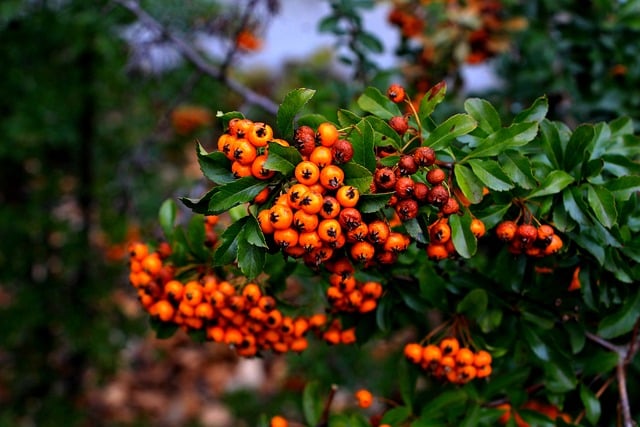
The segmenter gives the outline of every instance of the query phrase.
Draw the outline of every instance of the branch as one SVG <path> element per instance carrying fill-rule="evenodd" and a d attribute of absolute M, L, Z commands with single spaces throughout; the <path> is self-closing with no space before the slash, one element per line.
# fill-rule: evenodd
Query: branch
<path fill-rule="evenodd" d="M 184 58 L 195 66 L 201 72 L 227 85 L 230 89 L 244 98 L 246 102 L 257 106 L 261 108 L 272 115 L 276 115 L 278 110 L 278 105 L 270 99 L 253 91 L 239 82 L 231 78 L 226 75 L 226 69 L 221 69 L 213 65 L 209 62 L 189 43 L 179 36 L 171 32 L 143 9 L 136 0 L 113 0 L 118 4 L 125 8 L 135 15 L 141 24 L 152 30 L 159 32 L 163 37 L 172 42 L 176 49 Z"/>

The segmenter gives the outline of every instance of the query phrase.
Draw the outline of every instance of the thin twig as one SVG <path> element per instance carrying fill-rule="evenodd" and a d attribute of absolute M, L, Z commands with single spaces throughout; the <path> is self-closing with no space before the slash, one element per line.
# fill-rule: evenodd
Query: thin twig
<path fill-rule="evenodd" d="M 263 109 L 267 112 L 274 115 L 277 114 L 278 106 L 275 102 L 268 98 L 255 92 L 237 81 L 227 76 L 224 71 L 209 62 L 190 44 L 178 35 L 171 32 L 143 9 L 136 0 L 113 0 L 118 4 L 127 9 L 137 17 L 141 24 L 159 33 L 168 40 L 172 42 L 174 46 L 181 55 L 203 73 L 225 84 L 230 89 L 241 96 L 247 102 Z"/>
<path fill-rule="evenodd" d="M 331 388 L 324 407 L 319 421 L 316 427 L 323 427 L 328 426 L 329 415 L 330 413 L 330 408 L 338 388 L 334 383 Z"/>
<path fill-rule="evenodd" d="M 616 353 L 621 356 L 624 356 L 624 349 L 592 333 L 587 331 L 585 334 L 587 338 L 596 343 L 609 350 Z"/>

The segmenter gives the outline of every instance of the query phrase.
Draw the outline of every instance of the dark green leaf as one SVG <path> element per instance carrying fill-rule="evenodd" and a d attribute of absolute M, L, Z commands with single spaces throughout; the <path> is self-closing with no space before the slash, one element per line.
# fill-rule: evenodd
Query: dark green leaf
<path fill-rule="evenodd" d="M 456 308 L 456 313 L 464 314 L 475 320 L 480 316 L 485 313 L 488 306 L 488 297 L 487 292 L 483 289 L 478 288 L 470 291 L 458 304 Z"/>
<path fill-rule="evenodd" d="M 304 114 L 306 115 L 299 116 L 297 120 L 297 126 L 301 126 L 305 125 L 310 127 L 314 129 L 317 129 L 319 125 L 328 121 L 326 117 L 320 114 Z"/>
<path fill-rule="evenodd" d="M 173 336 L 179 327 L 176 323 L 170 322 L 164 322 L 156 318 L 150 317 L 150 323 L 151 327 L 154 331 L 158 339 L 167 339 Z"/>
<path fill-rule="evenodd" d="M 357 37 L 358 42 L 364 46 L 371 52 L 377 54 L 384 52 L 384 47 L 382 43 L 374 34 L 367 32 L 360 32 Z"/>
<path fill-rule="evenodd" d="M 417 218 L 412 219 L 404 222 L 404 226 L 409 236 L 418 242 L 423 243 L 428 243 L 428 240 L 425 235 L 424 231 L 421 226 Z"/>
<path fill-rule="evenodd" d="M 282 173 L 283 175 L 288 176 L 292 174 L 296 166 L 302 161 L 302 157 L 299 151 L 294 147 L 286 147 L 276 143 L 270 143 L 267 158 L 264 164 L 264 168 Z"/>
<path fill-rule="evenodd" d="M 468 399 L 468 396 L 464 389 L 456 389 L 454 390 L 444 391 L 437 396 L 426 403 L 421 412 L 421 416 L 434 413 L 436 414 L 453 405 L 465 404 Z"/>
<path fill-rule="evenodd" d="M 246 224 L 243 231 L 244 237 L 247 241 L 250 244 L 257 247 L 266 248 L 268 247 L 264 235 L 256 218 L 250 214 L 246 220 Z"/>
<path fill-rule="evenodd" d="M 177 210 L 177 207 L 175 203 L 172 199 L 168 199 L 163 202 L 160 208 L 158 216 L 159 223 L 161 227 L 166 238 L 170 240 L 173 234 L 173 230 L 175 222 Z"/>
<path fill-rule="evenodd" d="M 517 151 L 513 150 L 509 150 L 499 155 L 499 161 L 503 169 L 510 179 L 524 189 L 532 189 L 537 184 L 532 171 L 532 167 L 529 159 Z"/>
<path fill-rule="evenodd" d="M 209 205 L 209 214 L 220 214 L 239 204 L 251 201 L 259 193 L 268 185 L 268 183 L 251 177 L 243 177 L 231 183 L 226 184 L 217 188 L 218 191 L 212 196 Z"/>
<path fill-rule="evenodd" d="M 585 408 L 585 414 L 588 421 L 593 425 L 597 425 L 599 419 L 601 414 L 601 405 L 599 400 L 596 396 L 587 386 L 583 384 L 580 388 L 580 397 L 583 404 Z"/>
<path fill-rule="evenodd" d="M 207 214 L 209 207 L 209 203 L 213 195 L 219 190 L 216 186 L 210 190 L 203 196 L 199 199 L 196 199 L 184 197 L 178 198 L 181 202 L 195 213 L 202 214 Z"/>
<path fill-rule="evenodd" d="M 446 92 L 447 87 L 445 82 L 441 81 L 432 87 L 423 97 L 420 103 L 419 111 L 418 112 L 420 120 L 423 123 L 428 120 L 437 105 L 441 103 L 444 99 Z"/>
<path fill-rule="evenodd" d="M 622 176 L 618 178 L 608 180 L 602 185 L 618 200 L 625 201 L 629 200 L 632 195 L 640 190 L 640 176 Z"/>
<path fill-rule="evenodd" d="M 495 156 L 511 148 L 520 147 L 525 145 L 536 137 L 538 129 L 538 124 L 534 122 L 516 123 L 507 128 L 503 128 L 493 133 L 487 137 L 474 149 L 467 155 L 463 161 L 468 159 Z"/>
<path fill-rule="evenodd" d="M 340 23 L 341 17 L 336 15 L 329 15 L 321 20 L 318 24 L 318 31 L 322 33 L 323 32 L 335 33 L 340 31 Z"/>
<path fill-rule="evenodd" d="M 446 147 L 448 143 L 459 136 L 467 134 L 472 131 L 477 127 L 477 122 L 470 115 L 464 114 L 456 114 L 446 120 L 435 128 L 424 141 L 423 145 L 428 146 L 436 150 L 440 150 Z"/>
<path fill-rule="evenodd" d="M 545 177 L 538 187 L 527 196 L 527 199 L 550 195 L 558 193 L 576 180 L 572 176 L 561 170 L 554 170 Z"/>
<path fill-rule="evenodd" d="M 397 406 L 385 412 L 380 422 L 382 424 L 399 425 L 410 417 L 411 413 L 410 408 L 403 406 Z"/>
<path fill-rule="evenodd" d="M 545 384 L 549 391 L 557 393 L 565 393 L 572 390 L 576 387 L 577 381 L 575 373 L 570 363 L 563 357 L 559 357 L 555 356 L 552 363 L 544 363 L 545 379 Z"/>
<path fill-rule="evenodd" d="M 477 98 L 468 98 L 464 104 L 464 108 L 467 113 L 477 121 L 478 127 L 484 131 L 487 135 L 499 130 L 502 126 L 501 120 L 498 113 L 491 103 L 483 99 Z"/>
<path fill-rule="evenodd" d="M 225 266 L 234 263 L 238 254 L 238 243 L 243 234 L 242 232 L 245 224 L 249 217 L 244 217 L 246 218 L 232 223 L 223 233 L 220 237 L 221 242 L 214 253 L 213 262 L 214 266 Z"/>
<path fill-rule="evenodd" d="M 206 152 L 202 146 L 198 142 L 197 147 L 197 155 L 200 168 L 204 176 L 213 182 L 222 185 L 236 180 L 231 171 L 231 163 L 227 157 L 222 152 L 216 151 L 209 153 Z"/>
<path fill-rule="evenodd" d="M 398 106 L 376 88 L 372 87 L 368 87 L 360 97 L 358 98 L 357 103 L 360 108 L 365 111 L 373 114 L 385 120 L 388 120 L 395 116 L 401 116 L 402 114 Z"/>
<path fill-rule="evenodd" d="M 350 185 L 357 188 L 361 194 L 369 191 L 371 184 L 373 180 L 373 176 L 369 170 L 356 163 L 350 162 L 345 164 L 341 165 L 342 170 L 344 171 L 345 177 L 344 181 L 346 185 Z"/>
<path fill-rule="evenodd" d="M 502 322 L 503 314 L 502 310 L 496 309 L 485 311 L 482 315 L 478 316 L 477 322 L 483 333 L 488 333 L 494 330 L 500 326 Z"/>
<path fill-rule="evenodd" d="M 205 242 L 206 236 L 205 237 L 204 217 L 201 215 L 194 215 L 189 222 L 187 228 L 188 244 L 194 254 L 202 260 L 208 259 L 208 250 L 205 246 Z"/>
<path fill-rule="evenodd" d="M 564 146 L 558 129 L 556 124 L 544 118 L 540 123 L 541 144 L 547 157 L 551 163 L 551 166 L 558 169 L 563 159 Z"/>
<path fill-rule="evenodd" d="M 294 124 L 294 120 L 296 116 L 307 103 L 315 94 L 315 90 L 303 88 L 299 88 L 293 90 L 286 95 L 278 110 L 276 120 L 278 129 L 282 137 L 286 139 L 291 139 L 293 135 Z"/>
<path fill-rule="evenodd" d="M 618 177 L 625 176 L 635 176 L 640 175 L 640 164 L 628 156 L 627 155 L 609 154 L 607 153 L 602 157 L 605 162 L 604 166 L 604 170 Z M 637 147 L 635 147 L 636 151 Z"/>
<path fill-rule="evenodd" d="M 491 229 L 497 225 L 503 218 L 511 206 L 511 203 L 505 205 L 499 204 L 492 204 L 488 206 L 481 210 L 474 212 L 476 217 L 484 223 L 487 230 Z"/>
<path fill-rule="evenodd" d="M 586 202 L 584 200 L 581 189 L 576 187 L 566 188 L 562 193 L 564 206 L 569 216 L 581 225 L 584 226 L 590 226 L 592 222 L 588 214 Z"/>
<path fill-rule="evenodd" d="M 527 325 L 523 325 L 522 329 L 522 333 L 524 338 L 532 352 L 541 360 L 547 362 L 551 362 L 551 352 L 547 345 L 540 337 L 538 333 L 534 330 L 533 326 Z"/>
<path fill-rule="evenodd" d="M 467 199 L 472 203 L 478 203 L 482 200 L 483 194 L 483 184 L 475 175 L 469 167 L 456 163 L 454 167 L 454 172 L 455 182 Z"/>
<path fill-rule="evenodd" d="M 496 161 L 491 160 L 472 159 L 468 163 L 476 176 L 484 185 L 490 189 L 497 191 L 505 191 L 513 188 L 512 182 Z"/>
<path fill-rule="evenodd" d="M 611 193 L 606 189 L 604 187 L 591 185 L 587 184 L 587 198 L 589 205 L 596 217 L 604 227 L 609 228 L 616 224 L 617 218 L 615 199 Z"/>
<path fill-rule="evenodd" d="M 584 124 L 574 130 L 567 144 L 564 155 L 564 169 L 567 171 L 580 171 L 579 165 L 580 165 L 589 158 L 590 151 L 589 147 L 594 141 L 595 134 L 593 126 Z"/>
<path fill-rule="evenodd" d="M 352 161 L 366 168 L 372 173 L 375 171 L 376 165 L 376 159 L 374 149 L 374 131 L 370 124 L 365 120 L 361 120 L 350 134 L 350 139 L 354 152 Z"/>
<path fill-rule="evenodd" d="M 471 220 L 472 220 L 470 213 L 467 211 L 463 216 L 455 215 L 450 215 L 449 222 L 451 229 L 451 238 L 455 248 L 459 255 L 465 258 L 470 258 L 476 253 L 477 247 L 477 240 L 470 229 Z"/>
<path fill-rule="evenodd" d="M 568 321 L 563 324 L 564 327 L 568 335 L 570 346 L 571 344 L 572 353 L 575 354 L 579 352 L 583 349 L 586 342 L 586 336 L 584 326 L 581 324 L 576 322 Z"/>
<path fill-rule="evenodd" d="M 403 359 L 399 361 L 398 380 L 400 392 L 404 404 L 409 410 L 411 413 L 413 406 L 413 399 L 415 394 L 416 384 L 418 376 L 417 371 L 414 366 L 410 366 L 408 360 Z"/>
<path fill-rule="evenodd" d="M 375 194 L 361 194 L 358 204 L 358 209 L 363 213 L 371 213 L 376 212 L 380 210 L 386 206 L 390 199 L 393 193 L 377 193 Z"/>
<path fill-rule="evenodd" d="M 247 227 L 245 226 L 243 230 L 243 238 L 238 239 L 238 252 L 237 256 L 238 266 L 246 277 L 250 280 L 254 278 L 264 271 L 264 266 L 266 258 L 266 249 L 252 245 L 247 239 Z"/>
<path fill-rule="evenodd" d="M 548 111 L 548 100 L 546 96 L 544 96 L 536 99 L 532 105 L 528 108 L 522 111 L 514 118 L 513 123 L 534 122 L 540 123 L 545 117 Z"/>
<path fill-rule="evenodd" d="M 603 318 L 600 322 L 597 333 L 600 337 L 607 339 L 615 338 L 625 334 L 631 331 L 640 316 L 640 292 L 635 292 L 632 296 L 628 298 L 624 304 L 615 312 Z"/>

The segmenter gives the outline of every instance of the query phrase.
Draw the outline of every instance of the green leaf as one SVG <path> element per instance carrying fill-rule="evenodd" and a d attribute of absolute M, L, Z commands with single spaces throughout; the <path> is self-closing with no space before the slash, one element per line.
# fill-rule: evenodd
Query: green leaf
<path fill-rule="evenodd" d="M 369 122 L 363 119 L 356 126 L 350 134 L 350 141 L 352 145 L 354 153 L 351 162 L 354 162 L 366 168 L 372 173 L 375 171 L 376 165 L 376 159 L 374 149 L 374 132 Z"/>
<path fill-rule="evenodd" d="M 266 259 L 266 249 L 256 246 L 248 242 L 246 233 L 247 227 L 245 226 L 243 230 L 243 238 L 238 239 L 238 252 L 237 256 L 238 266 L 244 275 L 250 280 L 254 278 L 263 272 Z"/>
<path fill-rule="evenodd" d="M 593 125 L 584 124 L 578 127 L 574 130 L 567 144 L 564 155 L 564 169 L 567 171 L 580 171 L 580 165 L 589 158 L 590 151 L 588 147 L 593 144 L 595 135 L 594 129 Z"/>
<path fill-rule="evenodd" d="M 177 211 L 177 207 L 175 202 L 171 198 L 164 201 L 159 210 L 158 219 L 161 227 L 166 238 L 170 240 L 173 234 L 173 230 L 176 218 Z"/>
<path fill-rule="evenodd" d="M 486 312 L 488 305 L 488 293 L 483 289 L 478 288 L 470 291 L 457 305 L 456 312 L 460 314 L 464 314 L 474 319 L 478 318 Z"/>
<path fill-rule="evenodd" d="M 587 386 L 583 384 L 580 388 L 580 397 L 583 404 L 585 408 L 585 414 L 588 421 L 593 425 L 597 425 L 599 419 L 601 414 L 601 405 L 599 400 L 596 396 Z"/>
<path fill-rule="evenodd" d="M 195 213 L 202 214 L 207 214 L 210 200 L 213 195 L 218 191 L 218 187 L 214 187 L 199 199 L 183 197 L 178 198 L 184 205 L 190 209 Z"/>
<path fill-rule="evenodd" d="M 328 121 L 326 117 L 320 114 L 304 114 L 306 115 L 299 116 L 297 120 L 297 126 L 301 126 L 305 125 L 310 127 L 314 129 L 317 129 L 319 125 Z"/>
<path fill-rule="evenodd" d="M 401 116 L 402 113 L 397 105 L 384 95 L 375 87 L 368 87 L 358 99 L 356 104 L 363 110 L 373 114 L 385 120 L 388 120 L 395 116 Z"/>
<path fill-rule="evenodd" d="M 482 200 L 483 194 L 483 184 L 475 175 L 470 168 L 457 162 L 454 166 L 454 172 L 455 182 L 467 199 L 473 204 L 478 203 Z"/>
<path fill-rule="evenodd" d="M 504 171 L 510 179 L 524 189 L 531 189 L 535 187 L 537 183 L 534 177 L 531 164 L 528 158 L 523 155 L 519 152 L 514 150 L 509 150 L 500 154 L 498 159 Z"/>
<path fill-rule="evenodd" d="M 604 227 L 609 228 L 613 227 L 616 223 L 617 219 L 617 211 L 614 196 L 606 189 L 604 187 L 591 185 L 587 184 L 587 198 L 589 205 L 597 218 Z"/>
<path fill-rule="evenodd" d="M 346 128 L 355 125 L 360 122 L 362 118 L 356 114 L 351 111 L 345 109 L 341 109 L 337 111 L 338 122 L 341 128 Z"/>
<path fill-rule="evenodd" d="M 533 326 L 526 325 L 528 326 L 523 325 L 521 330 L 524 338 L 532 352 L 541 360 L 546 362 L 550 362 L 552 358 L 551 351 L 546 344 L 534 330 Z"/>
<path fill-rule="evenodd" d="M 248 217 L 242 219 L 233 223 L 224 231 L 220 237 L 221 242 L 215 251 L 213 258 L 213 266 L 225 266 L 234 263 L 237 257 L 238 251 L 238 244 L 241 237 L 243 228 Z"/>
<path fill-rule="evenodd" d="M 420 243 L 428 243 L 428 240 L 425 235 L 426 234 L 422 228 L 417 218 L 412 219 L 404 222 L 403 224 L 409 236 L 415 240 Z"/>
<path fill-rule="evenodd" d="M 495 160 L 487 160 L 473 159 L 468 162 L 477 178 L 488 188 L 497 191 L 505 191 L 514 187 L 510 179 Z"/>
<path fill-rule="evenodd" d="M 358 209 L 363 213 L 371 213 L 376 212 L 384 208 L 387 204 L 394 193 L 387 193 L 365 194 L 361 194 L 358 203 Z"/>
<path fill-rule="evenodd" d="M 639 191 L 640 187 L 640 176 L 623 176 L 616 178 L 607 180 L 603 185 L 616 199 L 623 201 L 629 200 L 631 196 Z"/>
<path fill-rule="evenodd" d="M 453 405 L 465 404 L 469 397 L 464 389 L 453 389 L 455 390 L 450 390 L 439 393 L 437 396 L 426 403 L 421 412 L 421 416 L 429 414 L 436 414 Z"/>
<path fill-rule="evenodd" d="M 239 204 L 251 201 L 259 193 L 268 185 L 268 183 L 252 177 L 245 177 L 216 188 L 218 191 L 210 198 L 208 214 L 220 214 Z"/>
<path fill-rule="evenodd" d="M 491 229 L 501 222 L 503 218 L 508 211 L 512 204 L 510 203 L 504 205 L 500 204 L 492 204 L 487 206 L 481 210 L 474 212 L 475 216 L 479 219 L 484 223 L 487 230 Z"/>
<path fill-rule="evenodd" d="M 586 202 L 584 200 L 581 188 L 575 187 L 567 188 L 562 192 L 564 208 L 565 208 L 569 216 L 582 226 L 589 226 L 593 224 L 588 214 Z"/>
<path fill-rule="evenodd" d="M 398 376 L 398 380 L 400 392 L 403 401 L 405 405 L 411 413 L 413 406 L 413 399 L 415 394 L 416 384 L 418 377 L 418 372 L 414 366 L 410 366 L 408 361 L 404 358 L 399 361 Z"/>
<path fill-rule="evenodd" d="M 294 123 L 295 117 L 314 95 L 316 91 L 311 89 L 299 88 L 291 91 L 286 95 L 278 110 L 276 120 L 278 129 L 283 138 L 287 139 L 291 139 L 293 135 Z"/>
<path fill-rule="evenodd" d="M 345 177 L 344 181 L 346 185 L 350 185 L 357 188 L 361 194 L 369 191 L 373 178 L 372 173 L 364 167 L 356 163 L 350 162 L 345 164 L 341 165 L 342 170 L 344 171 Z"/>
<path fill-rule="evenodd" d="M 527 197 L 527 199 L 550 195 L 558 193 L 576 180 L 571 175 L 561 170 L 554 170 L 546 176 L 536 189 L 531 192 Z"/>
<path fill-rule="evenodd" d="M 628 298 L 621 308 L 620 308 L 615 312 L 603 318 L 600 322 L 597 333 L 600 336 L 605 339 L 615 338 L 625 334 L 631 331 L 640 316 L 640 292 L 635 292 L 632 297 Z"/>
<path fill-rule="evenodd" d="M 582 324 L 575 322 L 568 322 L 562 323 L 567 333 L 573 354 L 577 354 L 583 349 L 586 342 L 586 336 L 584 327 Z"/>
<path fill-rule="evenodd" d="M 254 246 L 262 248 L 268 248 L 264 235 L 257 220 L 253 215 L 249 215 L 246 220 L 246 224 L 243 231 L 244 237 L 248 243 Z"/>
<path fill-rule="evenodd" d="M 361 31 L 357 36 L 357 41 L 368 49 L 372 53 L 379 54 L 384 51 L 384 47 L 381 41 L 374 34 L 367 32 Z"/>
<path fill-rule="evenodd" d="M 522 111 L 514 118 L 513 123 L 531 122 L 535 122 L 540 123 L 545 117 L 548 111 L 548 100 L 546 96 L 543 96 L 536 99 L 532 105 L 528 108 Z"/>
<path fill-rule="evenodd" d="M 563 158 L 563 145 L 559 130 L 556 124 L 544 118 L 540 124 L 540 134 L 541 136 L 540 141 L 547 157 L 551 163 L 552 167 L 558 169 Z"/>
<path fill-rule="evenodd" d="M 470 226 L 472 218 L 468 210 L 463 216 L 455 215 L 451 215 L 449 218 L 449 222 L 451 229 L 451 238 L 458 254 L 464 258 L 470 258 L 476 253 L 477 247 L 477 239 L 470 230 Z"/>
<path fill-rule="evenodd" d="M 452 116 L 436 127 L 423 142 L 423 146 L 428 146 L 436 150 L 440 150 L 446 147 L 450 141 L 462 135 L 467 134 L 472 131 L 477 127 L 477 123 L 475 119 L 469 115 L 465 114 L 457 114 Z"/>
<path fill-rule="evenodd" d="M 200 215 L 196 215 L 191 218 L 187 227 L 188 244 L 193 254 L 202 260 L 206 260 L 209 254 L 208 250 L 205 246 L 206 234 L 205 236 L 204 216 Z"/>
<path fill-rule="evenodd" d="M 364 119 L 370 124 L 374 131 L 374 146 L 388 146 L 390 145 L 400 151 L 403 145 L 402 138 L 387 122 L 375 116 L 368 116 Z"/>
<path fill-rule="evenodd" d="M 303 391 L 302 402 L 304 416 L 308 425 L 314 426 L 318 424 L 323 408 L 323 400 L 321 396 L 319 383 L 316 381 L 310 381 L 305 387 Z"/>
<path fill-rule="evenodd" d="M 446 84 L 443 80 L 432 87 L 423 97 L 420 103 L 418 114 L 421 122 L 424 122 L 429 119 L 435 108 L 439 104 L 443 101 L 446 94 Z"/>
<path fill-rule="evenodd" d="M 149 318 L 151 328 L 153 329 L 156 335 L 156 338 L 161 339 L 167 339 L 173 336 L 178 329 L 179 328 L 178 324 L 171 322 L 164 322 L 155 318 L 151 317 Z"/>
<path fill-rule="evenodd" d="M 545 378 L 545 384 L 549 391 L 556 393 L 565 393 L 574 389 L 577 383 L 577 379 L 574 371 L 569 361 L 562 357 L 554 357 L 553 362 L 544 364 Z"/>
<path fill-rule="evenodd" d="M 231 120 L 236 118 L 240 119 L 244 119 L 245 117 L 243 114 L 237 111 L 233 111 L 225 113 L 221 112 L 223 111 L 218 111 L 216 114 L 216 118 L 222 122 L 222 127 L 225 132 L 229 129 L 228 125 Z"/>
<path fill-rule="evenodd" d="M 385 412 L 380 422 L 382 424 L 398 425 L 405 421 L 411 416 L 411 412 L 410 408 L 403 406 L 397 406 Z"/>
<path fill-rule="evenodd" d="M 462 161 L 468 160 L 473 158 L 488 157 L 495 156 L 509 149 L 523 146 L 533 140 L 537 134 L 538 126 L 537 122 L 530 122 L 526 123 L 517 123 L 513 124 L 507 128 L 503 128 L 495 132 L 483 139 L 481 143 L 466 156 Z"/>
<path fill-rule="evenodd" d="M 222 185 L 233 181 L 236 179 L 231 171 L 231 163 L 227 157 L 220 151 L 215 151 L 208 154 L 198 142 L 197 147 L 197 155 L 200 168 L 204 176 L 213 182 Z"/>
<path fill-rule="evenodd" d="M 483 99 L 477 98 L 469 98 L 464 103 L 464 108 L 467 113 L 477 121 L 478 127 L 484 131 L 487 135 L 499 130 L 502 126 L 501 120 L 499 114 L 491 103 Z"/>
<path fill-rule="evenodd" d="M 283 175 L 288 176 L 292 174 L 296 166 L 302 161 L 302 157 L 299 151 L 294 147 L 286 147 L 276 143 L 270 143 L 269 145 L 267 158 L 264 164 L 265 169 L 281 172 Z"/>

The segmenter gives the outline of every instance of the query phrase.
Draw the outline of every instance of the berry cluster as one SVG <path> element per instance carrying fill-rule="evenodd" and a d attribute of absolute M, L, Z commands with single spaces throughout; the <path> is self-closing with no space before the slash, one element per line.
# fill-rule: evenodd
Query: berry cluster
<path fill-rule="evenodd" d="M 418 343 L 408 343 L 404 348 L 404 354 L 407 359 L 420 366 L 436 378 L 443 379 L 455 384 L 464 384 L 476 378 L 484 378 L 489 376 L 492 370 L 491 366 L 492 358 L 488 352 L 483 350 L 476 352 L 466 347 L 461 347 L 457 337 L 448 337 L 443 339 L 437 344 L 429 344 L 425 346 Z"/>
<path fill-rule="evenodd" d="M 508 242 L 508 250 L 514 254 L 524 254 L 534 257 L 542 257 L 554 254 L 562 248 L 563 242 L 552 227 L 548 225 L 541 225 L 537 227 L 531 224 L 523 223 L 519 224 L 515 221 L 507 220 L 498 224 L 496 228 L 496 234 L 499 239 Z"/>
<path fill-rule="evenodd" d="M 360 192 L 356 187 L 344 184 L 345 174 L 339 165 L 349 161 L 353 156 L 353 148 L 348 140 L 340 138 L 340 133 L 333 123 L 324 122 L 315 130 L 306 125 L 296 128 L 292 144 L 300 153 L 303 159 L 295 167 L 292 179 L 282 186 L 282 191 L 270 205 L 266 206 L 271 191 L 268 187 L 255 197 L 254 203 L 262 207 L 257 216 L 262 231 L 274 245 L 290 256 L 303 259 L 308 265 L 317 266 L 331 259 L 340 258 L 343 250 L 353 260 L 369 266 L 376 262 L 384 264 L 394 262 L 398 253 L 406 250 L 410 242 L 408 236 L 392 231 L 387 221 L 376 218 L 369 222 L 357 208 Z M 247 119 L 232 119 L 229 124 L 229 130 L 218 139 L 218 148 L 231 162 L 231 169 L 235 177 L 253 176 L 258 179 L 265 180 L 272 178 L 275 173 L 263 167 L 268 155 L 268 142 L 275 142 L 285 146 L 291 145 L 285 140 L 274 139 L 272 128 L 262 123 L 254 123 Z"/>
<path fill-rule="evenodd" d="M 327 298 L 331 304 L 334 311 L 343 312 L 355 312 L 366 313 L 374 310 L 377 306 L 377 302 L 383 292 L 383 287 L 379 282 L 373 281 L 362 282 L 357 280 L 354 275 L 354 267 L 347 258 L 343 258 L 327 265 L 327 268 L 332 272 L 329 277 L 329 281 L 330 285 L 326 292 Z"/>

